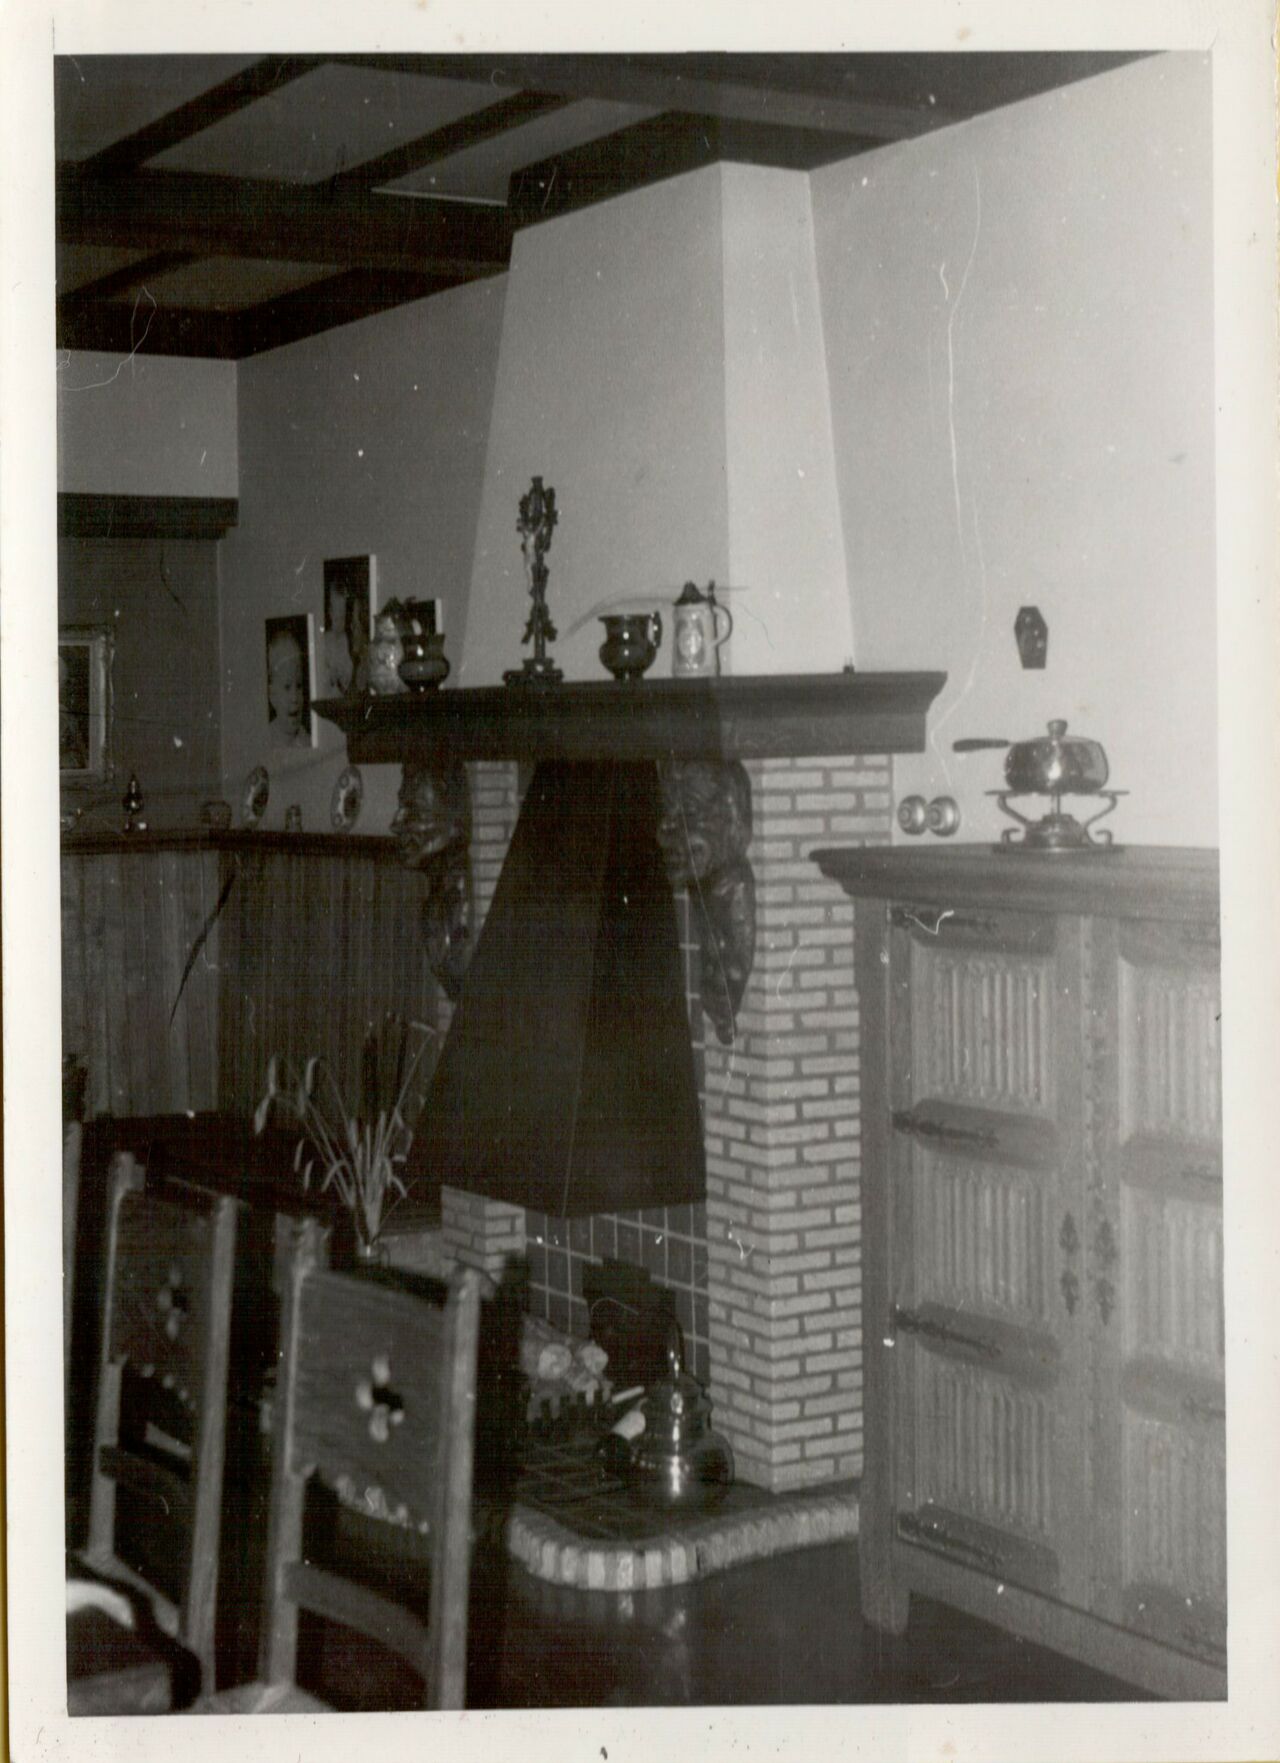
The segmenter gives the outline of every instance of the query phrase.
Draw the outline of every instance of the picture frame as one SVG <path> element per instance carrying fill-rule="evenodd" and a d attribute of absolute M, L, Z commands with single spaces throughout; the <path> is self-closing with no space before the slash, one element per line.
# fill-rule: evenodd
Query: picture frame
<path fill-rule="evenodd" d="M 279 750 L 310 748 L 317 744 L 316 719 L 313 712 L 315 667 L 314 660 L 313 618 L 308 612 L 264 619 L 265 692 L 268 746 Z"/>
<path fill-rule="evenodd" d="M 368 653 L 376 607 L 376 558 L 372 555 L 358 555 L 324 560 L 323 642 L 320 686 L 322 697 L 358 696 L 366 689 L 368 677 Z"/>
<path fill-rule="evenodd" d="M 58 636 L 59 689 L 59 770 L 61 783 L 90 785 L 104 782 L 112 776 L 112 667 L 114 648 L 112 633 L 106 626 L 60 626 Z"/>

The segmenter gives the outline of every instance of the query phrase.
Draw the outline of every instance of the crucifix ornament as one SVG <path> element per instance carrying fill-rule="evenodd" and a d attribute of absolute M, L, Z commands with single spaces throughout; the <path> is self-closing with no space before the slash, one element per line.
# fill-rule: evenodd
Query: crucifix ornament
<path fill-rule="evenodd" d="M 520 534 L 528 589 L 532 602 L 522 641 L 534 643 L 534 655 L 524 660 L 521 668 L 507 671 L 503 676 L 508 685 L 535 685 L 554 684 L 563 680 L 563 673 L 547 656 L 547 644 L 558 636 L 546 604 L 547 565 L 545 559 L 558 518 L 554 488 L 544 488 L 542 476 L 534 476 L 529 491 L 520 499 L 517 529 Z"/>

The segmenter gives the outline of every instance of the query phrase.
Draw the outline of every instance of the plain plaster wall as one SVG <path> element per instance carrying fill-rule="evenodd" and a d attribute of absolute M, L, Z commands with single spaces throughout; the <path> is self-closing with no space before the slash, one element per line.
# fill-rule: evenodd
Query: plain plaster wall
<path fill-rule="evenodd" d="M 266 827 L 280 827 L 286 806 L 300 804 L 306 831 L 329 831 L 331 791 L 345 761 L 344 739 L 334 726 L 317 718 L 318 748 L 274 753 L 268 743 L 263 624 L 267 616 L 312 613 L 317 656 L 321 645 L 324 558 L 364 554 L 376 556 L 379 603 L 392 596 L 431 596 L 443 599 L 447 654 L 456 670 L 461 653 L 505 281 L 497 277 L 452 290 L 240 363 L 239 444 L 242 489 L 238 527 L 222 542 L 223 788 L 238 813 L 246 776 L 260 762 L 272 773 Z M 384 831 L 394 810 L 399 767 L 365 769 L 365 804 L 357 831 Z"/>
<path fill-rule="evenodd" d="M 58 547 L 58 608 L 60 625 L 96 626 L 113 634 L 110 753 L 114 774 L 106 784 L 64 789 L 66 803 L 84 809 L 83 831 L 117 828 L 122 818 L 121 801 L 130 773 L 136 771 L 143 791 L 146 822 L 153 828 L 195 825 L 201 803 L 219 792 L 220 734 L 217 670 L 219 598 L 216 543 L 147 539 L 63 538 Z"/>
<path fill-rule="evenodd" d="M 721 596 L 734 614 L 735 628 L 724 653 L 731 671 L 744 674 L 833 671 L 854 658 L 848 585 L 834 461 L 830 401 L 817 278 L 809 179 L 800 173 L 728 164 L 721 169 L 725 324 L 725 383 L 729 553 L 728 592 Z"/>
<path fill-rule="evenodd" d="M 654 676 L 671 672 L 670 607 L 685 581 L 717 582 L 736 622 L 723 656 L 725 671 L 754 674 L 825 670 L 851 657 L 849 601 L 834 469 L 808 181 L 803 174 L 717 165 L 519 233 L 512 259 L 461 684 L 492 684 L 520 660 L 527 593 L 515 523 L 519 501 L 535 473 L 556 491 L 559 520 L 548 556 L 548 604 L 560 634 L 552 653 L 568 679 L 604 678 L 597 615 L 611 605 L 662 606 L 667 628 Z"/>
<path fill-rule="evenodd" d="M 1130 791 L 1112 819 L 1118 841 L 1215 845 L 1217 841 L 1211 113 L 1208 57 L 1180 53 L 1148 59 L 913 142 L 894 145 L 812 174 L 815 233 L 857 658 L 860 667 L 944 667 L 951 680 L 930 715 L 929 753 L 895 761 L 897 794 L 954 792 L 963 810 L 962 840 L 993 837 L 1002 817 L 983 792 L 1002 783 L 1000 754 L 952 755 L 949 744 L 962 735 L 1033 736 L 1052 715 L 1105 743 L 1115 786 Z M 1021 671 L 1012 632 L 1021 604 L 1040 606 L 1050 629 L 1047 670 Z"/>
<path fill-rule="evenodd" d="M 237 363 L 150 355 L 119 356 L 94 352 L 60 351 L 57 360 L 58 428 L 58 489 L 69 492 L 127 495 L 233 498 L 238 494 L 237 443 Z"/>
<path fill-rule="evenodd" d="M 608 677 L 597 655 L 603 636 L 592 612 L 618 602 L 671 603 L 685 580 L 727 579 L 724 366 L 719 174 L 713 167 L 519 232 L 513 244 L 460 685 L 493 684 L 531 652 L 520 644 L 529 605 L 517 524 L 519 502 L 536 474 L 556 492 L 558 521 L 547 556 L 549 609 L 559 632 L 553 656 L 570 680 Z M 670 636 L 666 630 L 656 672 L 670 672 Z"/>

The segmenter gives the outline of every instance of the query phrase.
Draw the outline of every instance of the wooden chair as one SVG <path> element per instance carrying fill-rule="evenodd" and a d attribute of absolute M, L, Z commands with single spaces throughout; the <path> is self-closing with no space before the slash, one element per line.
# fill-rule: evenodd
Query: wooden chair
<path fill-rule="evenodd" d="M 457 1276 L 441 1304 L 372 1277 L 334 1273 L 318 1265 L 321 1233 L 310 1223 L 296 1235 L 292 1274 L 283 1297 L 279 1378 L 276 1395 L 260 1681 L 216 1699 L 207 1712 L 308 1712 L 325 1706 L 297 1686 L 300 1612 L 308 1611 L 374 1642 L 407 1664 L 422 1686 L 420 1707 L 458 1709 L 464 1707 L 480 1281 L 473 1271 Z M 414 1562 L 414 1607 L 353 1578 L 337 1564 L 318 1565 L 303 1543 L 308 1498 L 321 1486 L 340 1503 L 382 1519 L 393 1552 L 401 1535 Z"/>
<path fill-rule="evenodd" d="M 103 1580 L 141 1597 L 141 1624 L 154 1620 L 171 1687 L 188 1654 L 194 1665 L 191 1694 L 211 1692 L 215 1681 L 215 1624 L 237 1200 L 171 1182 L 148 1187 L 134 1158 L 119 1153 L 111 1171 L 88 1546 L 68 1563 L 71 1578 Z M 139 1671 L 138 1648 L 86 1645 L 68 1622 L 68 1700 L 71 1713 L 132 1711 L 136 1704 L 125 1680 Z M 164 1700 L 153 1692 L 147 1708 Z M 165 1637 L 182 1650 L 163 1647 Z"/>

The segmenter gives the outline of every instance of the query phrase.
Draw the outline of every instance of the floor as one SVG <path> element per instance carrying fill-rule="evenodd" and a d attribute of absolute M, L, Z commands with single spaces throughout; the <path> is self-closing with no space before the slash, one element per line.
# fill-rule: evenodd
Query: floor
<path fill-rule="evenodd" d="M 504 1709 L 998 1702 L 1136 1701 L 1148 1699 L 1130 1687 L 927 1601 L 916 1601 L 905 1636 L 889 1637 L 865 1625 L 859 1613 L 857 1547 L 852 1541 L 821 1545 L 726 1570 L 687 1585 L 623 1594 L 563 1588 L 533 1577 L 490 1538 L 479 1548 L 473 1573 L 468 1674 L 468 1707 Z M 382 1661 L 317 1634 L 313 1637 L 312 1686 L 351 1709 L 395 1706 L 408 1686 L 395 1682 Z"/>

